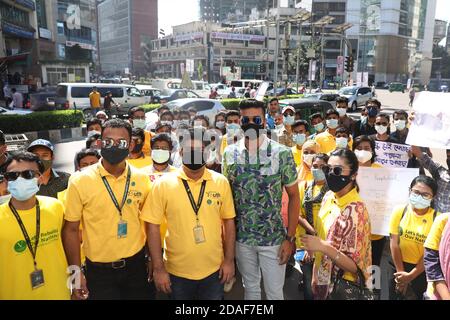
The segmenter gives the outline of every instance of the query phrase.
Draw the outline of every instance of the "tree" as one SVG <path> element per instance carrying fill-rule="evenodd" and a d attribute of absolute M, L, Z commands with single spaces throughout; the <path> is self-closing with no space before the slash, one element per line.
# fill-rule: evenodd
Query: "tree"
<path fill-rule="evenodd" d="M 292 53 L 289 58 L 288 63 L 288 69 L 289 75 L 296 75 L 297 61 L 297 57 L 300 53 L 299 68 L 299 79 L 306 79 L 308 75 L 309 71 L 309 64 L 310 58 L 307 57 L 307 50 L 311 48 L 315 50 L 316 54 L 315 59 L 320 61 L 320 43 L 313 43 L 313 46 L 309 43 L 307 46 L 303 45 L 301 46 L 301 50 L 297 49 L 292 51 Z"/>
<path fill-rule="evenodd" d="M 198 79 L 200 82 L 203 78 L 203 66 L 201 62 L 202 61 L 200 61 L 197 68 L 198 78 Z"/>

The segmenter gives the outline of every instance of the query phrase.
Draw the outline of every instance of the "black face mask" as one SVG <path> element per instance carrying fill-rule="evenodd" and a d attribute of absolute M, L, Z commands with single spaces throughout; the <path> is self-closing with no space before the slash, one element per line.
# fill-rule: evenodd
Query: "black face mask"
<path fill-rule="evenodd" d="M 203 150 L 189 149 L 191 150 L 185 150 L 188 152 L 183 154 L 183 164 L 188 168 L 193 171 L 195 171 L 199 170 L 206 165 L 206 162 L 204 158 Z"/>
<path fill-rule="evenodd" d="M 264 129 L 263 125 L 258 125 L 254 123 L 249 123 L 242 125 L 242 127 L 241 127 L 245 134 L 247 138 L 259 138 L 262 133 L 261 131 Z"/>
<path fill-rule="evenodd" d="M 129 150 L 127 149 L 121 149 L 115 146 L 114 146 L 110 148 L 102 148 L 101 150 L 101 154 L 104 159 L 109 163 L 112 165 L 115 165 L 120 163 L 125 160 L 128 156 L 129 154 Z"/>
<path fill-rule="evenodd" d="M 142 144 L 136 144 L 132 152 L 133 153 L 141 153 L 144 145 Z"/>
<path fill-rule="evenodd" d="M 351 176 L 336 176 L 332 174 L 328 173 L 326 176 L 326 181 L 328 186 L 330 190 L 336 193 L 344 189 L 348 184 L 352 182 Z"/>

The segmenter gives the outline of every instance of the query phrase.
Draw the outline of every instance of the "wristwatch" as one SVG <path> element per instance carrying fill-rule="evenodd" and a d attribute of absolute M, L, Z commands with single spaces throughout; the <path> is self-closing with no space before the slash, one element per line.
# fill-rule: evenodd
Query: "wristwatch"
<path fill-rule="evenodd" d="M 291 236 L 286 235 L 285 240 L 286 240 L 293 244 L 294 242 L 295 244 L 296 238 L 297 237 L 293 236 L 291 238 Z"/>

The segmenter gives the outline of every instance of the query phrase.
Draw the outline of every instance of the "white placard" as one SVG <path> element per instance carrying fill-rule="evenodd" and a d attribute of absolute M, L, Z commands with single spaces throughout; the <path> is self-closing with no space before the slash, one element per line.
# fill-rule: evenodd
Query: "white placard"
<path fill-rule="evenodd" d="M 389 236 L 389 225 L 392 212 L 395 207 L 408 204 L 409 200 L 409 188 L 412 180 L 419 175 L 419 169 L 387 168 L 370 168 L 360 167 L 358 172 L 357 181 L 360 188 L 360 195 L 368 210 L 370 218 L 372 234 Z"/>
<path fill-rule="evenodd" d="M 375 150 L 377 155 L 376 159 L 376 163 L 380 163 L 383 167 L 400 168 L 407 168 L 408 163 L 409 159 L 408 153 L 411 148 L 409 145 L 398 144 L 387 142 L 376 141 L 376 146 Z"/>
<path fill-rule="evenodd" d="M 450 149 L 450 93 L 421 92 L 417 94 L 414 103 L 415 118 L 410 128 L 406 143 L 410 145 L 440 149 Z"/>

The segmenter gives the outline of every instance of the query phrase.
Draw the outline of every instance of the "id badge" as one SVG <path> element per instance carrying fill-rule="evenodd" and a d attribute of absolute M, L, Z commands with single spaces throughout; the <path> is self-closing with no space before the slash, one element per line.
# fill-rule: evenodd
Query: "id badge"
<path fill-rule="evenodd" d="M 197 225 L 199 226 L 194 227 L 193 232 L 194 230 L 194 235 L 195 243 L 198 244 L 203 243 L 206 241 L 204 231 L 203 226 Z"/>
<path fill-rule="evenodd" d="M 117 235 L 118 239 L 126 238 L 127 236 L 127 222 L 123 220 L 120 220 L 118 224 L 118 230 Z"/>
<path fill-rule="evenodd" d="M 43 286 L 44 284 L 44 277 L 43 270 L 37 269 L 35 271 L 30 274 L 31 284 L 33 290 Z"/>

